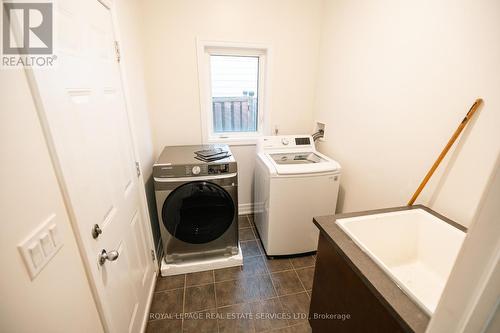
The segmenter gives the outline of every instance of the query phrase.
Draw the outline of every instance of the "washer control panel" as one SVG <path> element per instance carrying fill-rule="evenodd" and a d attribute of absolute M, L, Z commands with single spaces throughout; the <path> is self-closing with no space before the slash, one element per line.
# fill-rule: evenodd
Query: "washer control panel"
<path fill-rule="evenodd" d="M 259 149 L 288 149 L 294 149 L 298 148 L 303 149 L 314 149 L 314 142 L 312 137 L 307 135 L 299 135 L 297 136 L 272 136 L 264 137 L 259 143 Z"/>

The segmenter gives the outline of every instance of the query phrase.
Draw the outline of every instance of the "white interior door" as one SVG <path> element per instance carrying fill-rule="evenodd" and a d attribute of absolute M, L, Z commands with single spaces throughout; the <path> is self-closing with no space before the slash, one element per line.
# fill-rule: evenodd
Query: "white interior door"
<path fill-rule="evenodd" d="M 151 251 L 152 247 L 140 199 L 140 191 L 129 125 L 114 46 L 113 26 L 109 10 L 96 0 L 80 1 L 54 1 L 56 65 L 51 69 L 32 69 L 29 75 L 49 135 L 71 214 L 79 232 L 77 236 L 84 250 L 84 259 L 89 267 L 106 328 L 109 332 L 139 332 L 144 322 L 155 272 Z M 100 265 L 98 258 L 103 249 L 111 256 L 113 250 L 119 255 L 114 261 L 106 260 Z M 95 224 L 99 225 L 102 232 L 96 239 L 91 235 Z"/>

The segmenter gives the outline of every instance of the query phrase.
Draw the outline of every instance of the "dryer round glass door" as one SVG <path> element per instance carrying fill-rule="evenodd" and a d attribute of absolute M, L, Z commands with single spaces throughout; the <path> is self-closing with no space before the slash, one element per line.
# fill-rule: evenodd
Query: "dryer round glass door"
<path fill-rule="evenodd" d="M 162 210 L 162 217 L 163 223 L 169 233 L 178 239 L 187 243 L 198 244 L 206 243 L 214 240 L 220 237 L 230 227 L 234 217 L 235 210 L 235 206 L 229 193 L 221 187 L 213 183 L 201 181 L 197 181 L 182 185 L 174 190 L 167 198 L 164 203 Z"/>

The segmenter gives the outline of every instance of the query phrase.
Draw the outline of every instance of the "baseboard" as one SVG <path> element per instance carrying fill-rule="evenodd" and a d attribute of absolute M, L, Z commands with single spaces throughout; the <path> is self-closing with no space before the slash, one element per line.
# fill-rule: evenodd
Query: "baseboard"
<path fill-rule="evenodd" d="M 238 211 L 239 215 L 253 214 L 254 212 L 254 207 L 253 203 L 245 203 L 243 204 L 239 204 L 238 207 Z"/>
<path fill-rule="evenodd" d="M 143 333 L 146 332 L 147 325 L 149 318 L 150 311 L 156 285 L 156 283 L 158 276 L 156 269 L 153 275 L 153 281 L 150 288 L 149 293 L 149 295 L 147 300 L 145 312 L 141 326 L 141 331 L 139 331 Z"/>
<path fill-rule="evenodd" d="M 158 243 L 156 250 L 156 257 L 158 261 L 157 264 L 158 264 L 158 268 L 160 271 L 161 267 L 161 257 L 162 259 L 164 255 L 163 250 L 163 246 L 162 242 L 163 242 L 160 235 L 160 240 Z"/>

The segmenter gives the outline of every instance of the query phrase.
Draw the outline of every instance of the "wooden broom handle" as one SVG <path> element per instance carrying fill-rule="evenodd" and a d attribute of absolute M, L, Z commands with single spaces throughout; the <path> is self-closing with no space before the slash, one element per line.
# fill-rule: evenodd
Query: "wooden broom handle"
<path fill-rule="evenodd" d="M 426 175 L 408 203 L 408 206 L 414 205 L 413 204 L 429 180 L 433 174 L 452 146 L 474 114 L 482 103 L 482 98 L 478 98 L 471 107 L 462 121 L 451 137 L 446 145 Z"/>

